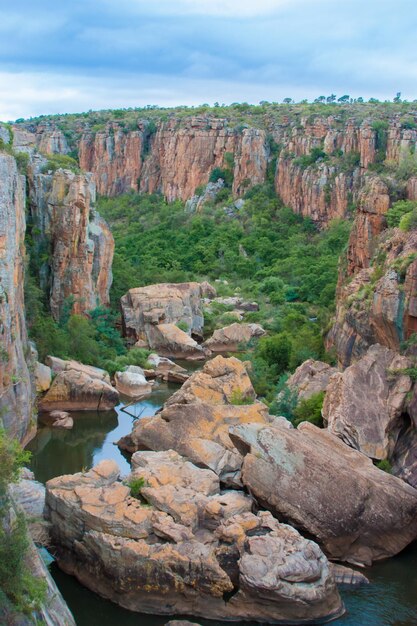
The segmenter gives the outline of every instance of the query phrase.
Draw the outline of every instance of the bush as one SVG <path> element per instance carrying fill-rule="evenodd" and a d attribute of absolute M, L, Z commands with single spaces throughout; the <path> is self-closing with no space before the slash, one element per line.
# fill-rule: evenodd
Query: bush
<path fill-rule="evenodd" d="M 130 489 L 130 492 L 131 496 L 137 499 L 140 499 L 142 489 L 146 486 L 146 482 L 144 478 L 142 477 L 134 477 L 129 480 L 126 484 Z"/>
<path fill-rule="evenodd" d="M 268 365 L 274 366 L 275 370 L 278 375 L 284 372 L 288 367 L 291 355 L 292 346 L 291 341 L 286 333 L 282 333 L 269 337 L 264 337 L 260 339 L 256 352 Z"/>
<path fill-rule="evenodd" d="M 413 209 L 413 210 L 407 213 L 402 216 L 399 224 L 399 228 L 406 232 L 417 229 L 417 209 Z"/>
<path fill-rule="evenodd" d="M 175 324 L 181 330 L 184 332 L 188 333 L 190 329 L 188 324 L 185 321 L 181 320 Z"/>
<path fill-rule="evenodd" d="M 235 389 L 232 393 L 230 397 L 230 404 L 237 406 L 244 405 L 249 405 L 253 404 L 253 399 L 249 397 L 243 395 L 243 393 L 241 389 Z"/>
<path fill-rule="evenodd" d="M 390 228 L 397 227 L 399 226 L 402 217 L 408 213 L 412 212 L 413 210 L 417 209 L 417 202 L 408 200 L 401 200 L 394 203 L 387 213 L 386 216 L 387 223 Z"/>
<path fill-rule="evenodd" d="M 295 408 L 293 412 L 294 417 L 292 421 L 294 426 L 298 426 L 302 421 L 307 421 L 321 428 L 323 427 L 322 409 L 324 398 L 324 392 L 320 392 L 313 395 L 309 398 L 301 401 Z"/>
<path fill-rule="evenodd" d="M 133 365 L 148 369 L 149 365 L 147 359 L 150 353 L 149 351 L 141 348 L 132 348 L 124 355 L 119 356 L 112 360 L 108 360 L 101 364 L 113 377 L 116 371 L 122 371 L 131 365 Z"/>
<path fill-rule="evenodd" d="M 383 471 L 388 473 L 392 473 L 392 466 L 389 460 L 388 459 L 384 459 L 377 462 L 375 462 L 375 466 L 379 469 Z"/>
<path fill-rule="evenodd" d="M 9 438 L 4 430 L 0 428 L 0 616 L 3 608 L 8 613 L 31 615 L 34 610 L 38 610 L 46 598 L 46 582 L 33 576 L 26 564 L 26 556 L 29 545 L 29 538 L 23 513 L 15 512 L 15 519 L 10 523 L 13 518 L 9 512 L 14 508 L 7 491 L 10 482 L 14 482 L 18 479 L 20 468 L 30 459 L 30 454 L 22 449 L 17 441 Z"/>
<path fill-rule="evenodd" d="M 80 171 L 77 161 L 73 158 L 67 155 L 61 154 L 47 154 L 47 163 L 42 167 L 41 172 L 45 174 L 50 171 L 54 172 L 60 169 L 69 169 L 75 173 L 79 173 Z"/>

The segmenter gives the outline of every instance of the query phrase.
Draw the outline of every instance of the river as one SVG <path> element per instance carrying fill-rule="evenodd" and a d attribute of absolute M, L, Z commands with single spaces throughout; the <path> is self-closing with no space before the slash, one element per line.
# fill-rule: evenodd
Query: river
<path fill-rule="evenodd" d="M 153 415 L 179 386 L 171 384 L 156 383 L 152 395 L 124 411 L 122 403 L 113 411 L 103 413 L 89 412 L 73 413 L 74 425 L 72 430 L 56 429 L 41 425 L 36 436 L 27 447 L 32 453 L 31 467 L 37 480 L 44 483 L 49 479 L 62 474 L 74 473 L 91 467 L 102 459 L 115 459 L 124 475 L 131 471 L 128 460 L 114 443 L 121 437 L 131 432 L 134 419 Z M 417 546 L 404 551 L 401 555 L 376 565 L 365 572 L 372 584 L 355 589 L 341 589 L 347 611 L 346 615 L 331 623 L 340 626 L 417 626 Z M 169 620 L 168 616 L 146 615 L 129 612 L 82 587 L 74 578 L 62 573 L 54 563 L 51 570 L 57 584 L 74 615 L 78 626 L 161 626 Z M 196 622 L 210 626 L 217 626 L 221 623 L 196 618 Z"/>

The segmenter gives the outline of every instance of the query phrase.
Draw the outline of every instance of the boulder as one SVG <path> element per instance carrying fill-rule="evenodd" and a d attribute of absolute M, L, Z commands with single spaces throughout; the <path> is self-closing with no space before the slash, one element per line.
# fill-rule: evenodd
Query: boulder
<path fill-rule="evenodd" d="M 181 384 L 185 382 L 189 377 L 187 370 L 166 357 L 162 357 L 156 354 L 150 354 L 147 360 L 148 362 L 154 369 L 146 371 L 144 375 L 148 378 L 159 378 L 166 382 L 180 383 Z"/>
<path fill-rule="evenodd" d="M 239 350 L 241 346 L 247 344 L 253 337 L 260 337 L 265 334 L 265 330 L 258 324 L 232 323 L 232 324 L 217 330 L 215 330 L 211 338 L 204 342 L 203 346 L 214 352 L 235 352 Z"/>
<path fill-rule="evenodd" d="M 189 335 L 174 324 L 171 323 L 167 324 L 159 324 L 150 327 L 148 333 L 151 348 L 157 349 L 160 354 L 166 357 L 203 360 L 207 354 L 202 347 Z"/>
<path fill-rule="evenodd" d="M 280 523 L 265 511 L 256 515 L 251 512 L 251 498 L 240 491 L 222 492 L 216 475 L 209 470 L 199 468 L 173 452 L 136 452 L 133 473 L 128 482 L 141 478 L 146 481 L 138 499 L 131 496 L 129 487 L 119 482 L 116 462 L 104 461 L 87 473 L 55 478 L 47 482 L 46 507 L 59 566 L 90 589 L 128 609 L 139 612 L 202 617 L 221 620 L 308 623 L 314 620 L 327 620 L 342 614 L 343 608 L 328 561 L 316 544 L 301 537 L 295 529 Z M 152 500 L 152 506 L 144 504 L 141 498 Z"/>
<path fill-rule="evenodd" d="M 349 367 L 342 373 L 336 373 L 330 379 L 323 407 L 323 418 L 328 424 L 329 432 L 341 438 L 344 442 L 373 459 L 386 459 L 392 455 L 402 426 L 402 416 L 412 384 L 410 377 L 400 372 L 411 365 L 410 360 L 383 346 L 376 344 L 371 347 L 363 358 Z"/>
<path fill-rule="evenodd" d="M 143 418 L 137 421 L 131 434 L 120 440 L 117 445 L 130 452 L 142 449 L 161 450 L 175 450 L 200 466 L 213 470 L 225 484 L 239 486 L 242 458 L 232 443 L 229 436 L 229 426 L 252 422 L 266 424 L 279 419 L 269 416 L 267 407 L 260 402 L 255 402 L 255 393 L 243 363 L 235 358 L 226 359 L 219 356 L 205 364 L 202 370 L 194 373 L 175 394 L 170 397 L 161 412 L 153 417 Z M 283 417 L 284 423 L 289 424 Z"/>
<path fill-rule="evenodd" d="M 64 411 L 96 410 L 101 411 L 113 409 L 119 402 L 119 394 L 112 386 L 105 381 L 98 378 L 93 378 L 86 373 L 71 369 L 59 373 L 54 380 L 50 388 L 40 402 L 38 407 L 42 411 L 51 411 L 55 410 Z"/>
<path fill-rule="evenodd" d="M 187 283 L 166 283 L 151 285 L 144 287 L 132 289 L 121 298 L 122 319 L 124 334 L 133 343 L 141 340 L 151 349 L 157 349 L 161 343 L 157 343 L 158 336 L 153 331 L 155 327 L 161 324 L 166 325 L 174 325 L 180 322 L 187 327 L 187 333 L 201 337 L 204 323 L 201 298 L 204 294 L 209 292 L 206 284 L 201 285 L 195 281 Z"/>
<path fill-rule="evenodd" d="M 35 377 L 36 389 L 37 393 L 41 393 L 47 391 L 50 387 L 52 380 L 52 373 L 51 368 L 46 365 L 42 364 L 43 363 L 36 362 L 35 367 Z"/>
<path fill-rule="evenodd" d="M 124 372 L 115 372 L 115 384 L 118 392 L 123 395 L 134 398 L 144 397 L 150 394 L 152 390 L 153 383 L 146 380 L 143 369 L 135 366 L 128 366 Z"/>
<path fill-rule="evenodd" d="M 247 312 L 259 311 L 259 306 L 257 302 L 251 302 L 245 301 L 242 297 L 238 296 L 230 296 L 226 297 L 222 297 L 212 298 L 213 302 L 229 307 L 231 307 Z"/>
<path fill-rule="evenodd" d="M 47 356 L 45 360 L 47 365 L 51 368 L 52 373 L 55 375 L 60 373 L 60 372 L 72 370 L 86 374 L 92 378 L 97 378 L 98 380 L 102 380 L 110 384 L 110 377 L 108 372 L 100 368 L 84 364 L 74 360 L 66 360 L 51 356 Z"/>
<path fill-rule="evenodd" d="M 337 372 L 337 369 L 324 362 L 309 359 L 301 364 L 289 378 L 287 382 L 288 387 L 296 391 L 299 400 L 305 400 L 316 394 L 326 390 L 328 384 L 331 376 Z"/>
<path fill-rule="evenodd" d="M 241 475 L 243 483 L 260 504 L 264 506 L 281 519 L 287 521 L 316 539 L 330 558 L 360 565 L 369 565 L 374 561 L 396 555 L 417 537 L 417 491 L 399 479 L 375 467 L 370 459 L 349 447 L 331 433 L 304 422 L 296 429 L 283 429 L 276 425 L 246 424 L 231 428 L 231 439 L 244 457 Z"/>

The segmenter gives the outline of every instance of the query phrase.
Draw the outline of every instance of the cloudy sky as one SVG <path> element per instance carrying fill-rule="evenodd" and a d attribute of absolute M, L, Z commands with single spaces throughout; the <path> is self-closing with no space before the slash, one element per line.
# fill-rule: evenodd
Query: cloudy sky
<path fill-rule="evenodd" d="M 417 98 L 417 0 L 0 0 L 0 120 L 11 120 L 45 113 L 74 112 L 96 109 L 140 106 L 150 104 L 165 106 L 186 104 L 277 101 L 289 96 L 297 100 L 331 94 L 391 99 L 399 90 L 408 101 Z"/>

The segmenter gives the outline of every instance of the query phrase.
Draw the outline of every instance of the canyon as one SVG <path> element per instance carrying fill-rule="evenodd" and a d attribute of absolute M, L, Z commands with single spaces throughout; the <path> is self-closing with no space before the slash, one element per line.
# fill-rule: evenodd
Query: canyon
<path fill-rule="evenodd" d="M 46 388 L 36 394 L 44 364 L 39 364 L 35 345 L 28 339 L 24 294 L 25 274 L 34 269 L 48 310 L 57 325 L 68 315 L 90 318 L 92 309 L 109 307 L 115 244 L 111 229 L 97 211 L 97 196 L 117 197 L 125 193 L 162 194 L 168 203 L 192 201 L 185 210 L 202 214 L 210 196 L 204 186 L 223 178 L 214 195 L 227 188 L 238 214 L 252 189 L 267 183 L 295 214 L 311 219 L 312 229 L 329 230 L 336 219 L 353 222 L 347 248 L 340 261 L 335 313 L 325 336 L 326 348 L 334 355 L 335 367 L 310 358 L 289 379 L 299 402 L 323 392 L 323 430 L 305 422 L 296 428 L 257 398 L 245 365 L 236 358 L 211 357 L 211 352 L 233 352 L 269 333 L 273 327 L 231 320 L 204 336 L 204 314 L 216 315 L 216 291 L 208 282 L 165 282 L 129 289 L 121 299 L 121 330 L 130 347 L 155 350 L 155 363 L 166 357 L 206 360 L 193 375 L 169 361 L 171 380 L 182 385 L 154 416 L 141 418 L 117 445 L 132 456 L 132 479 L 146 479 L 142 500 L 134 498 L 111 461 L 73 475 L 54 478 L 47 484 L 46 511 L 61 567 L 93 590 L 129 609 L 207 616 L 218 619 L 298 620 L 333 618 L 344 612 L 328 558 L 363 566 L 399 553 L 416 538 L 417 496 L 415 346 L 412 339 L 417 329 L 417 231 L 388 226 L 386 214 L 398 200 L 417 201 L 417 177 L 415 173 L 416 123 L 392 110 L 384 117 L 360 116 L 341 107 L 339 115 L 290 113 L 253 119 L 253 124 L 211 115 L 147 117 L 92 123 L 86 115 L 66 124 L 60 119 L 22 122 L 0 127 L 4 150 L 0 152 L 0 317 L 2 340 L 0 364 L 0 404 L 2 427 L 25 445 L 36 434 L 37 410 L 110 410 L 119 404 L 119 395 L 102 369 L 93 373 L 74 361 L 51 373 Z M 240 321 L 258 311 L 252 302 L 247 312 L 235 292 L 236 310 L 224 309 Z M 267 550 L 278 550 L 286 563 L 264 578 L 263 571 L 271 567 Z M 153 372 L 133 369 L 111 375 L 123 390 L 121 374 L 142 375 L 149 395 L 154 389 L 144 378 Z M 377 463 L 388 461 L 391 473 L 382 472 Z M 179 602 L 175 580 L 181 580 L 183 599 Z M 163 609 L 158 609 L 160 587 L 164 589 Z M 147 568 L 152 561 L 157 587 Z M 199 574 L 203 562 L 210 567 L 204 576 Z M 203 473 L 212 483 L 201 488 Z M 129 585 L 119 584 L 129 570 Z M 245 260 L 247 251 L 239 246 L 239 256 Z M 317 520 L 316 503 L 324 517 Z M 173 473 L 180 483 L 165 478 Z M 341 483 L 344 499 L 337 499 Z M 185 571 L 193 572 L 191 584 Z"/>

